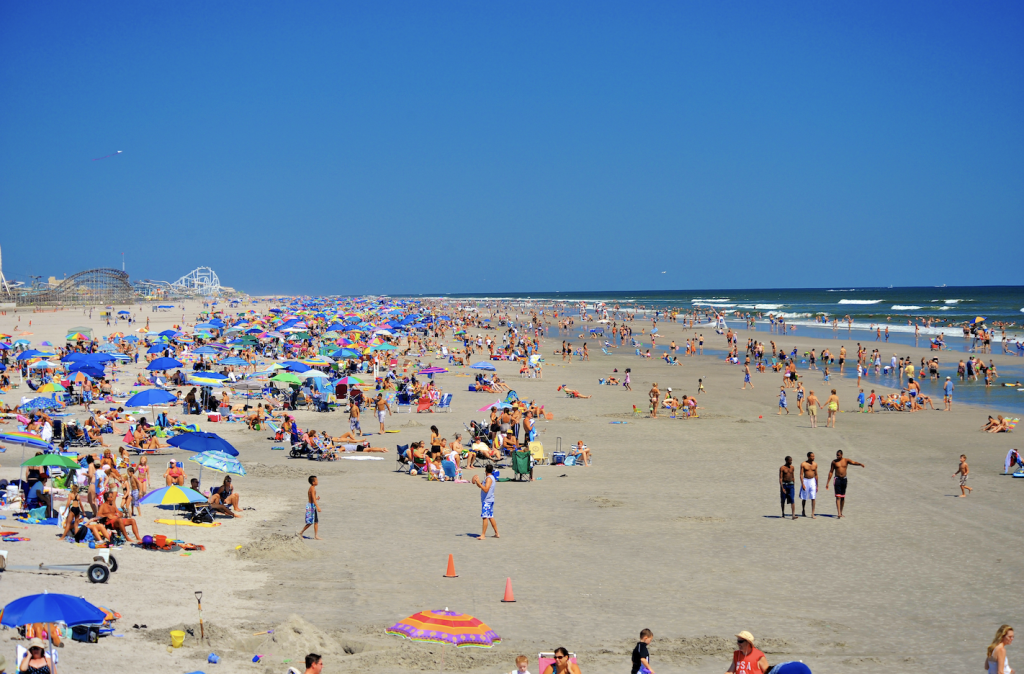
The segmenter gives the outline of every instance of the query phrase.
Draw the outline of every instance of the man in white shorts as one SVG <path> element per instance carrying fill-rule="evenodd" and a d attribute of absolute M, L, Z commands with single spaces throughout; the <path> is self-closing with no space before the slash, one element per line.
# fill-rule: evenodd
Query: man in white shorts
<path fill-rule="evenodd" d="M 384 399 L 382 394 L 378 394 L 375 400 L 375 409 L 380 427 L 380 434 L 385 434 L 384 420 L 387 414 L 391 412 L 388 401 Z"/>
<path fill-rule="evenodd" d="M 806 461 L 802 462 L 800 467 L 802 482 L 800 493 L 800 497 L 802 500 L 802 516 L 806 517 L 806 501 L 810 500 L 812 504 L 812 518 L 816 518 L 815 512 L 818 483 L 818 469 L 813 452 L 808 452 Z"/>

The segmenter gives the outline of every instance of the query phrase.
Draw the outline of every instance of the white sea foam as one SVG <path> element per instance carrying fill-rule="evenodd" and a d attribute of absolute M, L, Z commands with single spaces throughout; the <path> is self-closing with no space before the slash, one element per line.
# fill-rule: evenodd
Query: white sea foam
<path fill-rule="evenodd" d="M 853 300 L 843 299 L 839 300 L 838 304 L 863 305 L 872 305 L 881 303 L 884 300 Z"/>
<path fill-rule="evenodd" d="M 691 300 L 691 303 L 700 303 L 705 304 L 717 302 L 728 302 L 730 298 L 695 298 Z"/>
<path fill-rule="evenodd" d="M 728 303 L 722 303 L 706 302 L 705 304 L 712 307 L 719 308 L 729 308 L 736 307 L 736 304 Z"/>
<path fill-rule="evenodd" d="M 891 308 L 892 310 L 896 311 L 919 310 L 923 308 L 923 307 L 915 305 L 892 305 Z"/>
<path fill-rule="evenodd" d="M 779 304 L 757 304 L 753 307 L 760 310 L 774 311 L 780 309 L 785 305 Z"/>

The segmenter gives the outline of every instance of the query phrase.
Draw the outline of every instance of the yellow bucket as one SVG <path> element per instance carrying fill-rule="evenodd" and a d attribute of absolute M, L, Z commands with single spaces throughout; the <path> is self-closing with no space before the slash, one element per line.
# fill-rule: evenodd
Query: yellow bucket
<path fill-rule="evenodd" d="M 171 640 L 171 644 L 173 648 L 180 648 L 183 644 L 185 636 L 185 632 L 177 630 L 170 631 Z"/>

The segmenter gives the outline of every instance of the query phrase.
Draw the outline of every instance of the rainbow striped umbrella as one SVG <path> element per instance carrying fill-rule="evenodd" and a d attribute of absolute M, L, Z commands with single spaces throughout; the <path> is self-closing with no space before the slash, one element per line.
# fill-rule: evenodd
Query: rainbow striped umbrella
<path fill-rule="evenodd" d="M 67 335 L 66 337 L 66 341 L 90 341 L 89 337 L 79 332 L 75 332 Z"/>
<path fill-rule="evenodd" d="M 456 647 L 469 647 L 488 648 L 500 642 L 501 638 L 487 625 L 473 616 L 449 611 L 447 609 L 420 612 L 409 617 L 388 628 L 385 633 L 416 641 L 452 645 Z"/>
<path fill-rule="evenodd" d="M 52 445 L 42 440 L 39 436 L 24 432 L 18 431 L 0 431 L 0 442 L 5 442 L 13 444 L 21 444 L 36 449 L 53 450 Z"/>

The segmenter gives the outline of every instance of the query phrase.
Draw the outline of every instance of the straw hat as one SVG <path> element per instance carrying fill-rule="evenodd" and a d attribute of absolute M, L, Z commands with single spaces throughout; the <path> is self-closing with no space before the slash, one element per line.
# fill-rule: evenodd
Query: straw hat
<path fill-rule="evenodd" d="M 755 642 L 753 635 L 748 631 L 741 631 L 735 635 L 737 638 L 745 640 L 753 646 Z"/>
<path fill-rule="evenodd" d="M 39 648 L 45 652 L 46 646 L 44 642 L 39 638 L 34 638 L 29 641 L 27 648 L 28 651 L 34 648 Z"/>

